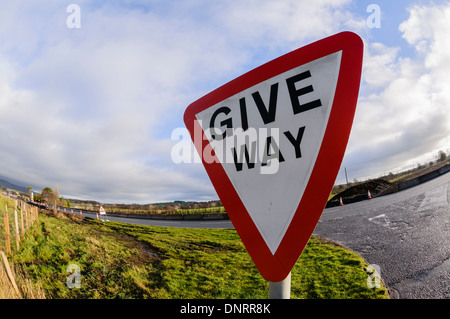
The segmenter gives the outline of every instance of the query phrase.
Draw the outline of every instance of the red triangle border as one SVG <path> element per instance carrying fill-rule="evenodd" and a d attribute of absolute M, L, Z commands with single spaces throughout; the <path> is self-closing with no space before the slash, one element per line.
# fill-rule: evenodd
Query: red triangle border
<path fill-rule="evenodd" d="M 351 129 L 356 108 L 361 76 L 363 51 L 363 42 L 359 36 L 351 32 L 343 32 L 318 41 L 288 53 L 257 68 L 231 81 L 189 105 L 184 114 L 184 120 L 198 153 L 203 154 L 204 147 L 210 147 L 204 135 L 201 141 L 194 138 L 194 132 L 203 132 L 196 120 L 196 114 L 246 89 L 282 73 L 335 52 L 342 51 L 341 62 L 334 100 L 323 140 L 307 186 L 294 216 L 277 250 L 273 256 L 253 222 L 221 165 L 218 161 L 208 163 L 200 156 L 213 185 L 233 224 L 258 269 L 263 277 L 269 281 L 276 282 L 285 279 L 295 264 L 309 239 L 321 215 L 338 172 L 344 155 Z"/>

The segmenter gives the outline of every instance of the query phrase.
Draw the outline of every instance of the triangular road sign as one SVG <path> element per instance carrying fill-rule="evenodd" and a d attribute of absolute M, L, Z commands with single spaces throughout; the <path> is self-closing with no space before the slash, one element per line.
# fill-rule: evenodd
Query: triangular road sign
<path fill-rule="evenodd" d="M 298 49 L 265 64 L 243 75 L 215 90 L 193 103 L 186 109 L 184 120 L 208 174 L 232 222 L 261 274 L 269 281 L 277 282 L 286 278 L 303 250 L 319 219 L 337 175 L 345 150 L 353 121 L 359 89 L 362 65 L 363 44 L 359 36 L 350 32 L 343 32 Z"/>

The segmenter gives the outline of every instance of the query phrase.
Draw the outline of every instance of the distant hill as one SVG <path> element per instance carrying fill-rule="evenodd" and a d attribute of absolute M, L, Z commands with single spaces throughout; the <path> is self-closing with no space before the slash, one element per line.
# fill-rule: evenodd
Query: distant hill
<path fill-rule="evenodd" d="M 2 186 L 6 188 L 13 189 L 19 191 L 28 192 L 27 187 L 22 186 L 18 185 L 15 184 L 3 179 L 0 179 L 0 186 Z"/>

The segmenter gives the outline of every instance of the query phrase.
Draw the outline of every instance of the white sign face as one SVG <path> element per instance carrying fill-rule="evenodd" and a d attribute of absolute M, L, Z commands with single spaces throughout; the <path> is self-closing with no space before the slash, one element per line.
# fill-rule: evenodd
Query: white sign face
<path fill-rule="evenodd" d="M 333 102 L 341 63 L 342 51 L 338 51 L 285 72 L 247 89 L 197 114 L 197 118 L 216 155 L 245 207 L 271 252 L 275 254 L 294 215 L 307 185 L 324 136 Z"/>

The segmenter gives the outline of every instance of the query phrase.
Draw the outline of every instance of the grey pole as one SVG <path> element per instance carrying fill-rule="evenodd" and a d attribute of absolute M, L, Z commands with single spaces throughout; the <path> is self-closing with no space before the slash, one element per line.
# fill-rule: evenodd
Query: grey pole
<path fill-rule="evenodd" d="M 269 299 L 290 299 L 291 281 L 291 273 L 289 273 L 287 277 L 282 281 L 278 282 L 269 282 Z"/>

